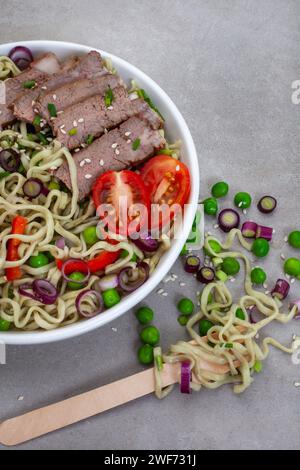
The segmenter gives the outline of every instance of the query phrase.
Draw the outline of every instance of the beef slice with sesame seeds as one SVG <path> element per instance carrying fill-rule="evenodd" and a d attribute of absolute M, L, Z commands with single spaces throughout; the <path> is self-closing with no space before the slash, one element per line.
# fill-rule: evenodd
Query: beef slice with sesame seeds
<path fill-rule="evenodd" d="M 40 115 L 48 121 L 50 117 L 48 109 L 48 104 L 53 102 L 53 95 L 55 92 L 55 107 L 58 112 L 63 110 L 81 101 L 94 95 L 100 94 L 103 95 L 108 88 L 114 89 L 121 84 L 121 79 L 116 75 L 108 73 L 107 74 L 93 78 L 83 78 L 71 83 L 66 84 L 54 90 L 47 92 L 40 96 L 36 104 L 36 107 Z"/>
<path fill-rule="evenodd" d="M 106 74 L 108 73 L 104 66 L 104 65 L 101 55 L 95 51 L 91 51 L 91 52 L 82 56 L 77 60 L 73 58 L 72 60 L 68 61 L 68 66 L 63 66 L 60 72 L 55 74 L 47 79 L 43 84 L 32 89 L 18 97 L 13 103 L 13 114 L 19 119 L 27 122 L 31 122 L 34 120 L 36 107 L 35 104 L 39 97 L 46 92 L 53 91 L 51 103 L 56 103 L 53 97 L 55 93 L 53 90 L 64 85 L 75 81 L 82 78 L 88 78 Z"/>
<path fill-rule="evenodd" d="M 56 73 L 60 66 L 59 62 L 55 54 L 51 53 L 46 53 L 34 60 L 27 69 L 15 77 L 7 79 L 4 83 L 5 85 L 5 103 L 0 103 L 0 128 L 14 121 L 15 117 L 11 108 L 12 104 L 19 96 L 32 92 L 24 87 L 24 83 L 31 80 L 35 81 L 37 87 L 41 86 L 46 81 L 50 74 Z"/>
<path fill-rule="evenodd" d="M 87 137 L 91 135 L 96 138 L 102 135 L 105 131 L 105 129 L 109 130 L 114 128 L 131 117 L 144 112 L 148 113 L 153 127 L 162 125 L 159 116 L 156 117 L 146 102 L 140 99 L 131 100 L 127 92 L 124 87 L 120 86 L 113 90 L 113 100 L 110 107 L 105 105 L 105 95 L 95 95 L 64 110 L 64 112 L 55 119 L 52 124 L 53 133 L 62 144 L 71 150 L 79 146 L 86 141 Z M 81 118 L 81 122 L 77 121 Z"/>
<path fill-rule="evenodd" d="M 137 166 L 152 156 L 154 152 L 164 147 L 166 143 L 159 130 L 153 128 L 151 121 L 150 113 L 145 112 L 137 116 L 132 117 L 115 129 L 109 132 L 93 142 L 92 144 L 79 152 L 74 154 L 74 159 L 77 169 L 77 184 L 79 191 L 79 199 L 82 200 L 85 196 L 89 194 L 97 178 L 103 173 L 110 170 L 118 171 Z M 53 174 L 59 179 L 71 190 L 71 183 L 69 169 L 66 162 Z M 136 150 L 133 150 L 133 144 L 138 138 L 140 143 Z"/>

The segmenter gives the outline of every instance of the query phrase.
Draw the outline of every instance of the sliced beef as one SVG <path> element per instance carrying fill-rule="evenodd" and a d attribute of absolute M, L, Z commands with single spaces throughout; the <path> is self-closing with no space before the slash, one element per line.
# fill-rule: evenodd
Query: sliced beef
<path fill-rule="evenodd" d="M 46 81 L 50 74 L 56 73 L 59 69 L 60 65 L 56 55 L 52 53 L 46 53 L 41 56 L 31 63 L 29 68 L 17 76 L 6 80 L 5 82 L 5 90 L 6 98 L 5 103 L 0 104 L 0 128 L 14 121 L 15 117 L 10 107 L 15 99 L 16 99 L 23 94 L 30 93 L 34 90 L 28 90 L 24 88 L 24 82 L 32 80 L 36 81 L 36 86 L 39 87 Z"/>
<path fill-rule="evenodd" d="M 147 112 L 130 118 L 119 127 L 105 134 L 89 146 L 79 152 L 74 154 L 74 159 L 77 169 L 77 185 L 79 189 L 79 198 L 82 199 L 89 193 L 98 176 L 109 170 L 113 170 L 118 171 L 127 168 L 137 166 L 151 156 L 155 151 L 165 146 L 165 140 L 159 131 L 153 129 Z M 65 163 L 55 172 L 55 176 L 61 180 L 71 190 L 71 183 L 69 171 L 67 163 Z M 139 139 L 140 144 L 136 150 L 133 150 L 133 143 Z"/>
<path fill-rule="evenodd" d="M 15 100 L 13 104 L 13 112 L 18 119 L 28 122 L 32 122 L 35 115 L 35 103 L 40 96 L 45 92 L 53 91 L 53 95 L 55 95 L 54 90 L 68 83 L 70 83 L 82 78 L 88 78 L 97 76 L 107 74 L 101 55 L 95 51 L 91 51 L 91 52 L 79 58 L 78 60 L 74 58 L 68 61 L 67 68 L 65 65 L 60 72 L 52 76 L 40 86 L 37 87 Z"/>
<path fill-rule="evenodd" d="M 84 78 L 62 86 L 50 92 L 46 92 L 41 96 L 36 104 L 36 107 L 42 117 L 48 120 L 50 119 L 48 108 L 49 103 L 55 103 L 56 110 L 59 111 L 63 110 L 81 101 L 94 95 L 100 94 L 103 95 L 108 88 L 114 89 L 119 85 L 121 81 L 119 77 L 108 73 L 105 75 L 94 78 Z"/>
<path fill-rule="evenodd" d="M 86 141 L 89 134 L 96 138 L 102 135 L 105 131 L 105 129 L 109 130 L 117 126 L 131 117 L 144 111 L 149 110 L 153 125 L 158 127 L 162 124 L 160 118 L 155 116 L 153 112 L 149 107 L 142 99 L 130 100 L 127 91 L 121 86 L 113 90 L 114 98 L 111 106 L 106 107 L 104 95 L 95 95 L 64 110 L 64 112 L 53 121 L 53 131 L 59 141 L 65 146 L 71 150 L 79 146 Z"/>

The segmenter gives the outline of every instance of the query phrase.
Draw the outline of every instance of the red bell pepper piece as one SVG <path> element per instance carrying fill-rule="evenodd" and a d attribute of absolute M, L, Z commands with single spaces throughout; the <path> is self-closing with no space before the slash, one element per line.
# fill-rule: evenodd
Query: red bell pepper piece
<path fill-rule="evenodd" d="M 112 252 L 104 251 L 100 253 L 93 259 L 87 261 L 86 263 L 88 266 L 91 273 L 95 273 L 103 270 L 109 265 L 113 263 L 118 259 L 120 254 L 120 249 L 116 252 Z M 74 272 L 82 270 L 82 261 L 78 261 L 74 260 L 74 261 L 68 264 L 65 270 L 65 274 L 68 275 Z M 61 270 L 64 262 L 64 260 L 57 259 L 56 262 L 57 268 Z"/>
<path fill-rule="evenodd" d="M 7 254 L 6 261 L 17 261 L 21 258 L 19 258 L 18 248 L 21 242 L 18 238 L 13 238 L 7 241 Z M 25 228 L 27 224 L 27 219 L 21 216 L 16 216 L 12 222 L 12 229 L 11 234 L 22 235 L 25 233 Z M 5 274 L 8 281 L 12 281 L 22 278 L 22 272 L 20 267 L 11 267 L 5 269 Z"/>

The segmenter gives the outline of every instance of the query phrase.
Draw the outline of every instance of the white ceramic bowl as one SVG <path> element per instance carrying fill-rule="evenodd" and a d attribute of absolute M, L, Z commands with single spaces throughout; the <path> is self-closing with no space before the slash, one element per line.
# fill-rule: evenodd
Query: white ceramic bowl
<path fill-rule="evenodd" d="M 182 161 L 189 167 L 191 175 L 191 192 L 189 205 L 185 213 L 181 236 L 172 242 L 171 249 L 164 254 L 153 274 L 145 284 L 133 293 L 124 298 L 120 303 L 99 316 L 51 331 L 25 332 L 6 332 L 0 333 L 0 341 L 9 344 L 25 345 L 32 344 L 47 343 L 62 340 L 86 333 L 114 320 L 142 301 L 160 282 L 170 269 L 178 257 L 191 228 L 197 206 L 199 190 L 199 172 L 197 154 L 191 135 L 186 123 L 181 114 L 173 102 L 163 90 L 150 78 L 140 70 L 123 59 L 100 50 L 99 52 L 106 58 L 111 58 L 114 65 L 123 79 L 127 81 L 135 79 L 141 87 L 147 91 L 166 119 L 166 131 L 169 141 L 182 140 Z M 46 51 L 51 51 L 57 54 L 59 58 L 63 59 L 72 54 L 84 54 L 95 48 L 73 43 L 50 41 L 24 41 L 17 43 L 12 43 L 0 45 L 0 55 L 7 55 L 10 50 L 17 45 L 24 45 L 31 49 L 35 56 Z"/>

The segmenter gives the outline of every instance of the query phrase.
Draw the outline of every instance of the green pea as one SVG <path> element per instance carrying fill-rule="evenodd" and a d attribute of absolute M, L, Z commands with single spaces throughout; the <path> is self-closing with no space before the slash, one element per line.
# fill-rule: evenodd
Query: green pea
<path fill-rule="evenodd" d="M 0 331 L 8 331 L 10 328 L 11 324 L 12 323 L 2 318 L 0 318 Z"/>
<path fill-rule="evenodd" d="M 183 314 L 184 315 L 180 315 L 177 320 L 180 325 L 182 326 L 186 326 L 187 323 L 189 319 L 188 316 Z"/>
<path fill-rule="evenodd" d="M 244 313 L 242 309 L 240 308 L 239 307 L 236 311 L 235 315 L 237 315 L 235 316 L 241 320 L 245 320 L 245 318 L 246 318 Z"/>
<path fill-rule="evenodd" d="M 97 241 L 98 243 L 99 239 L 97 235 L 97 230 L 96 226 L 92 226 L 90 227 L 86 227 L 88 228 L 84 229 L 83 234 L 84 241 L 85 241 L 87 245 L 94 245 Z"/>
<path fill-rule="evenodd" d="M 297 277 L 300 276 L 300 260 L 296 258 L 290 258 L 286 260 L 284 264 L 284 272 L 289 275 Z"/>
<path fill-rule="evenodd" d="M 42 253 L 39 253 L 39 254 L 35 256 L 31 256 L 28 261 L 29 266 L 33 268 L 39 268 L 45 266 L 49 264 L 49 259 L 46 254 Z"/>
<path fill-rule="evenodd" d="M 300 231 L 294 231 L 290 233 L 288 237 L 288 241 L 290 245 L 291 246 L 297 249 L 300 249 Z"/>
<path fill-rule="evenodd" d="M 153 320 L 154 316 L 154 313 L 152 309 L 148 307 L 142 307 L 138 309 L 136 313 L 136 316 L 138 320 L 141 324 L 145 325 L 149 323 Z"/>
<path fill-rule="evenodd" d="M 263 285 L 267 278 L 267 276 L 265 272 L 262 268 L 257 267 L 257 268 L 252 269 L 251 274 L 251 279 L 252 283 L 259 285 Z"/>
<path fill-rule="evenodd" d="M 237 207 L 241 209 L 246 209 L 250 207 L 252 200 L 252 199 L 249 193 L 245 192 L 240 192 L 236 194 L 234 198 L 234 202 Z"/>
<path fill-rule="evenodd" d="M 253 243 L 251 249 L 254 255 L 258 257 L 265 257 L 269 252 L 270 246 L 268 241 L 262 238 L 257 238 Z"/>
<path fill-rule="evenodd" d="M 214 184 L 211 189 L 212 196 L 215 198 L 220 198 L 224 197 L 228 194 L 229 188 L 228 184 L 226 182 L 222 181 Z"/>
<path fill-rule="evenodd" d="M 214 240 L 210 240 L 208 243 L 209 247 L 211 248 L 214 253 L 220 253 L 222 251 L 222 247 L 221 246 L 218 242 Z M 207 248 L 204 248 L 204 251 L 207 256 L 213 257 L 213 256 Z"/>
<path fill-rule="evenodd" d="M 153 348 L 154 347 L 148 344 L 145 344 L 139 348 L 138 353 L 138 359 L 141 364 L 146 365 L 152 364 L 154 360 Z"/>
<path fill-rule="evenodd" d="M 154 326 L 148 326 L 144 328 L 143 329 L 140 334 L 140 338 L 143 343 L 153 345 L 151 346 L 155 346 L 160 340 L 160 333 L 158 329 Z"/>
<path fill-rule="evenodd" d="M 208 332 L 214 325 L 212 322 L 206 319 L 201 319 L 199 323 L 199 333 L 201 337 L 206 336 Z"/>
<path fill-rule="evenodd" d="M 119 303 L 121 299 L 119 292 L 114 288 L 112 288 L 103 292 L 102 295 L 105 307 L 108 308 L 110 308 Z"/>
<path fill-rule="evenodd" d="M 83 285 L 83 282 L 86 277 L 86 275 L 80 272 L 74 272 L 69 275 L 68 274 L 68 278 L 74 281 L 78 281 L 77 282 L 73 282 L 69 281 L 67 284 L 67 287 L 71 290 L 77 290 L 82 289 Z"/>
<path fill-rule="evenodd" d="M 51 181 L 48 185 L 48 189 L 51 191 L 52 190 L 60 190 L 60 184 L 56 181 Z"/>
<path fill-rule="evenodd" d="M 237 274 L 240 270 L 240 264 L 236 258 L 230 257 L 228 257 L 224 259 L 222 266 L 222 270 L 228 275 L 233 275 Z"/>
<path fill-rule="evenodd" d="M 212 198 L 207 198 L 207 199 L 203 201 L 204 206 L 204 210 L 205 214 L 214 216 L 217 214 L 218 208 L 218 204 L 216 199 Z"/>
<path fill-rule="evenodd" d="M 186 298 L 183 298 L 178 302 L 177 307 L 180 312 L 185 315 L 190 315 L 193 313 L 194 309 L 194 304 L 190 299 Z"/>
<path fill-rule="evenodd" d="M 122 250 L 120 257 L 121 258 L 126 258 L 128 255 L 129 254 L 127 250 Z M 138 258 L 136 254 L 134 252 L 133 255 L 130 261 L 133 262 L 137 262 Z"/>

